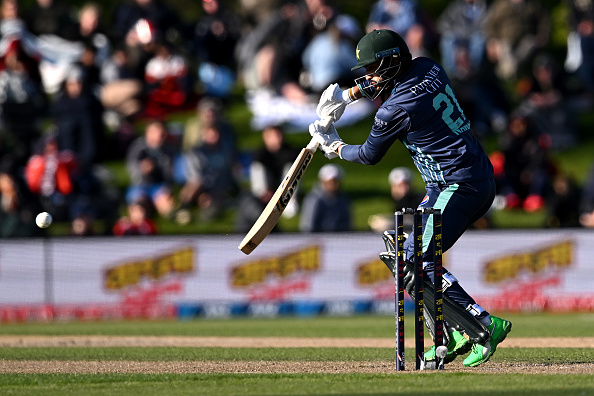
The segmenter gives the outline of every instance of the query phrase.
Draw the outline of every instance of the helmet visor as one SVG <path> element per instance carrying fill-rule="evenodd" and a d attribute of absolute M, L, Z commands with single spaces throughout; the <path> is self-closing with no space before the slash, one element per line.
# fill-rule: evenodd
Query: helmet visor
<path fill-rule="evenodd" d="M 388 84 L 398 73 L 401 66 L 401 62 L 397 61 L 395 56 L 383 57 L 376 70 L 366 74 L 365 75 L 355 79 L 355 82 L 364 96 L 372 100 L 376 99 L 385 89 Z M 379 77 L 379 79 L 374 79 L 374 77 Z"/>

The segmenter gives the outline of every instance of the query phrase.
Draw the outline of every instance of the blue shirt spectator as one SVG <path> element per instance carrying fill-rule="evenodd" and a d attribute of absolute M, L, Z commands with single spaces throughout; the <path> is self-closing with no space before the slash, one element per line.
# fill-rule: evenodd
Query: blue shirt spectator
<path fill-rule="evenodd" d="M 340 84 L 344 80 L 350 79 L 352 81 L 354 75 L 351 71 L 349 65 L 356 63 L 355 50 L 355 45 L 353 42 L 359 39 L 361 31 L 357 23 L 353 18 L 346 15 L 339 15 L 326 31 L 322 32 L 315 36 L 305 49 L 302 56 L 303 66 L 310 72 L 312 90 L 320 92 L 329 85 L 336 82 Z"/>
<path fill-rule="evenodd" d="M 175 149 L 167 141 L 168 133 L 164 123 L 157 121 L 153 121 L 146 126 L 145 135 L 136 139 L 131 145 L 127 154 L 126 165 L 132 184 L 128 190 L 125 202 L 130 203 L 142 198 L 148 197 L 160 215 L 167 216 L 172 213 L 174 202 L 171 191 L 173 162 L 175 155 Z"/>

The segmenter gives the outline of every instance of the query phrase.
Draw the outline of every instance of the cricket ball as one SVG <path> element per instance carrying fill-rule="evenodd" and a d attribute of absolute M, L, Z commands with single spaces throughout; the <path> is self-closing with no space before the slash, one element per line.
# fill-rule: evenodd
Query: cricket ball
<path fill-rule="evenodd" d="M 446 357 L 448 349 L 447 348 L 447 347 L 442 345 L 442 346 L 437 347 L 435 351 L 436 356 L 442 359 Z"/>
<path fill-rule="evenodd" d="M 49 213 L 45 212 L 42 212 L 37 215 L 35 220 L 38 227 L 42 228 L 46 228 L 50 226 L 52 222 L 52 217 Z"/>

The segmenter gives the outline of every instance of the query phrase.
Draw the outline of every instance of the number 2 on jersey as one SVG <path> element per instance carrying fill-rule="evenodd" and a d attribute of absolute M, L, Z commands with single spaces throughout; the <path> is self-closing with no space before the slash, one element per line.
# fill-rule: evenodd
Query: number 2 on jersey
<path fill-rule="evenodd" d="M 468 129 L 459 129 L 466 122 L 466 118 L 457 100 L 451 87 L 446 83 L 445 89 L 446 93 L 440 92 L 433 100 L 433 106 L 435 110 L 439 110 L 442 106 L 442 103 L 446 105 L 442 112 L 442 118 L 454 134 L 459 134 Z M 451 118 L 454 111 L 454 104 L 459 112 L 460 116 L 454 120 Z"/>

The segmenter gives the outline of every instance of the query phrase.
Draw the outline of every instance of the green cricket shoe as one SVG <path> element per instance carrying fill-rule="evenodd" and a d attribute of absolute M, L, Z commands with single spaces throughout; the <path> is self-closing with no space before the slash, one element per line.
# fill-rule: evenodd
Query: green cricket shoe
<path fill-rule="evenodd" d="M 511 322 L 497 317 L 491 316 L 491 324 L 487 327 L 490 333 L 490 337 L 485 345 L 477 344 L 473 344 L 471 353 L 463 362 L 464 367 L 475 367 L 489 360 L 489 359 L 496 350 L 497 345 L 503 341 L 511 330 L 512 324 Z"/>
<path fill-rule="evenodd" d="M 450 341 L 448 345 L 448 351 L 444 361 L 445 364 L 452 362 L 458 355 L 462 355 L 466 353 L 471 349 L 472 345 L 464 336 L 461 332 L 457 331 L 453 331 L 452 333 L 449 333 Z M 425 361 L 431 361 L 435 360 L 435 344 L 424 355 Z"/>

